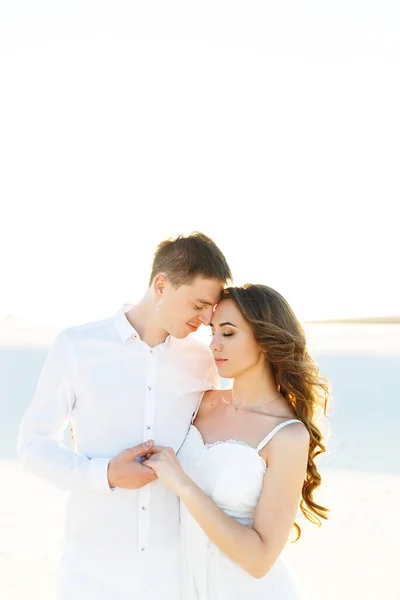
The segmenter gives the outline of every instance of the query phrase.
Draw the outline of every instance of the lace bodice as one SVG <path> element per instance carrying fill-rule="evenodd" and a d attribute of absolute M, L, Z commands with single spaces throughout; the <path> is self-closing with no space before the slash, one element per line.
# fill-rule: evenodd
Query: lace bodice
<path fill-rule="evenodd" d="M 261 492 L 263 480 L 266 470 L 266 463 L 259 453 L 261 449 L 282 427 L 298 420 L 292 419 L 279 425 L 255 448 L 240 440 L 233 440 L 217 441 L 210 444 L 204 443 L 200 431 L 192 424 L 189 430 L 187 437 L 178 454 L 182 466 L 187 473 L 213 500 L 218 506 L 233 516 L 239 519 L 251 520 Z"/>

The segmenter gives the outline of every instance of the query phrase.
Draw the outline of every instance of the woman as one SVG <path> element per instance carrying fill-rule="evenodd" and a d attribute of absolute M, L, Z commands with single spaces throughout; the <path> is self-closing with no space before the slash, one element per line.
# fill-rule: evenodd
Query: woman
<path fill-rule="evenodd" d="M 160 479 L 180 496 L 183 569 L 183 600 L 294 600 L 300 597 L 283 563 L 279 557 L 294 526 L 299 538 L 300 528 L 294 523 L 300 502 L 301 511 L 310 521 L 320 524 L 320 518 L 326 518 L 327 509 L 313 502 L 313 492 L 320 484 L 320 477 L 314 462 L 316 456 L 325 451 L 321 434 L 314 421 L 316 409 L 320 407 L 326 410 L 328 387 L 308 353 L 303 330 L 284 298 L 274 290 L 265 286 L 248 284 L 243 287 L 226 288 L 213 316 L 211 346 L 220 376 L 233 379 L 233 389 L 207 391 L 185 441 L 176 457 L 171 448 L 155 447 L 144 463 L 154 469 Z"/>

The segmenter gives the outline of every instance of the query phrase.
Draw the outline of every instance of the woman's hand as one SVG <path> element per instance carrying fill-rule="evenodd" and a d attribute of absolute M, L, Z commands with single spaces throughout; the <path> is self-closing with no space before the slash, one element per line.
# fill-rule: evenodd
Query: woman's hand
<path fill-rule="evenodd" d="M 169 447 L 158 446 L 154 446 L 149 452 L 142 464 L 152 469 L 163 483 L 172 490 L 179 495 L 179 493 L 191 480 L 184 472 L 173 449 Z"/>

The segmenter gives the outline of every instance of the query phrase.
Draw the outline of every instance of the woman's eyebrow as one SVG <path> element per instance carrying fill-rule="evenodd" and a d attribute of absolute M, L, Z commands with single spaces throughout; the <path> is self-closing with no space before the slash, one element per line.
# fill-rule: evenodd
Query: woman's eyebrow
<path fill-rule="evenodd" d="M 227 325 L 231 326 L 236 327 L 233 323 L 229 322 L 224 322 L 219 324 L 219 327 L 222 327 Z M 209 324 L 211 325 L 209 326 L 214 327 L 214 324 L 212 323 Z"/>

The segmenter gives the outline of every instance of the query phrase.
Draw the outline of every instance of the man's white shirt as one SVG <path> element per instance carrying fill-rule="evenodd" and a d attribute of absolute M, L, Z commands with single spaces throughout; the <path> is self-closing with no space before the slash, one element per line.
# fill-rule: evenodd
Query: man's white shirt
<path fill-rule="evenodd" d="M 64 550 L 60 570 L 60 599 L 65 600 L 128 600 L 145 597 L 149 600 L 180 600 L 179 501 L 176 495 L 157 480 L 138 490 L 109 489 L 107 470 L 109 460 L 123 450 L 149 439 L 178 451 L 187 433 L 192 416 L 197 409 L 204 391 L 218 387 L 218 374 L 210 351 L 198 341 L 190 338 L 179 340 L 168 336 L 164 343 L 152 348 L 142 341 L 124 314 L 129 307 L 123 307 L 113 318 L 65 330 L 54 341 L 42 371 L 33 400 L 22 419 L 18 443 L 19 456 L 26 469 L 60 488 L 71 492 L 66 513 Z M 71 422 L 73 432 L 75 452 L 63 446 L 64 432 Z"/>

